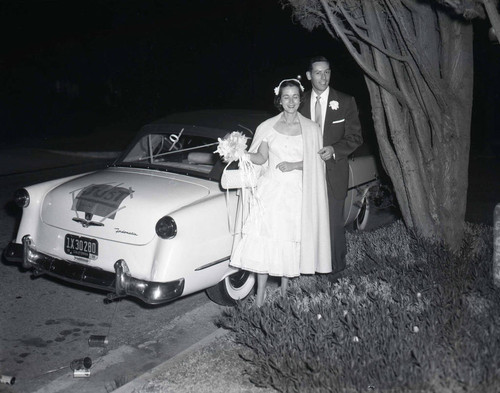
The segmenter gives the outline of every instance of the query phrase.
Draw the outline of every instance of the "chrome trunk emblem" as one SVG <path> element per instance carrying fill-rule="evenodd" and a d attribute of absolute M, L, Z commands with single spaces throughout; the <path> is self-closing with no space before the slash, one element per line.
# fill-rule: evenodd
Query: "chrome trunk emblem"
<path fill-rule="evenodd" d="M 89 227 L 90 226 L 104 226 L 103 222 L 89 221 L 83 218 L 74 217 L 72 220 L 79 223 L 85 228 Z"/>

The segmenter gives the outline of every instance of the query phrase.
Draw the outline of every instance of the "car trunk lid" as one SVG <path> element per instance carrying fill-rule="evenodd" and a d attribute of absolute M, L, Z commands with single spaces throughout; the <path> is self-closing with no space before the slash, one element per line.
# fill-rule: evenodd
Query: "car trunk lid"
<path fill-rule="evenodd" d="M 191 180 L 185 176 L 141 169 L 121 168 L 111 168 L 74 179 L 59 186 L 50 191 L 43 199 L 42 222 L 80 236 L 100 239 L 104 239 L 135 244 L 147 244 L 155 235 L 155 225 L 160 218 L 182 207 L 209 195 L 210 190 L 201 184 L 198 179 Z"/>

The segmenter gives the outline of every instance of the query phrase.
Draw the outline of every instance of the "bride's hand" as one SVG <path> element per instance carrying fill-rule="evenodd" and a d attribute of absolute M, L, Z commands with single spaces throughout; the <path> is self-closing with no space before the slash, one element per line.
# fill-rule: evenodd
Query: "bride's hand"
<path fill-rule="evenodd" d="M 278 164 L 277 164 L 276 168 L 283 172 L 287 172 L 291 171 L 295 169 L 294 163 L 284 161 Z"/>

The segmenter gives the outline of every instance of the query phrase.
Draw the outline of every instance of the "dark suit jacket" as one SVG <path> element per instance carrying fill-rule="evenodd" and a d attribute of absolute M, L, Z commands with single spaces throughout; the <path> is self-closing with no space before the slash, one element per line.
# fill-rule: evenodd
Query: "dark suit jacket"
<path fill-rule="evenodd" d="M 329 194 L 339 200 L 345 199 L 347 193 L 349 172 L 348 174 L 348 156 L 363 142 L 359 117 L 356 103 L 353 97 L 339 91 L 335 90 L 330 87 L 327 106 L 323 136 L 323 146 L 333 146 L 336 159 L 326 160 L 326 177 Z M 302 115 L 311 119 L 310 103 L 311 97 L 311 89 L 305 93 L 299 111 Z M 339 105 L 338 109 L 334 110 L 329 104 L 333 101 L 337 101 Z"/>

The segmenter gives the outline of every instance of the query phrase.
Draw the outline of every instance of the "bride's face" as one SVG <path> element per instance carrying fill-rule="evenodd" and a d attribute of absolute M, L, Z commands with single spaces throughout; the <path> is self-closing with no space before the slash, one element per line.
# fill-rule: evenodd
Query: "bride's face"
<path fill-rule="evenodd" d="M 291 114 L 295 113 L 298 109 L 300 104 L 300 97 L 299 88 L 295 86 L 287 86 L 282 89 L 280 102 L 282 106 L 284 111 Z"/>

